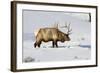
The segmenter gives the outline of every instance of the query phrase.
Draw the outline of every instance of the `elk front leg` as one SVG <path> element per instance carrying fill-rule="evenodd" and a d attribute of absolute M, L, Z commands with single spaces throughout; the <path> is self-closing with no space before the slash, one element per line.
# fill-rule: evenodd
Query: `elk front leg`
<path fill-rule="evenodd" d="M 58 47 L 57 40 L 55 43 L 56 47 Z"/>
<path fill-rule="evenodd" d="M 52 43 L 54 49 L 55 44 L 54 41 Z"/>
<path fill-rule="evenodd" d="M 54 41 L 55 47 L 58 47 L 57 41 Z"/>
<path fill-rule="evenodd" d="M 53 48 L 56 47 L 58 47 L 57 41 L 53 41 Z"/>

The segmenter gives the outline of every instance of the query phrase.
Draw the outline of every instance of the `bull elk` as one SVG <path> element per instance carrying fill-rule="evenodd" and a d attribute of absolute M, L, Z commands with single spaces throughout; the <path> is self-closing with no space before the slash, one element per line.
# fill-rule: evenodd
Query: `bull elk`
<path fill-rule="evenodd" d="M 58 42 L 59 40 L 61 42 L 70 41 L 69 35 L 72 30 L 71 28 L 70 30 L 70 24 L 62 27 L 68 28 L 66 29 L 68 30 L 67 33 L 65 33 L 61 32 L 58 28 L 58 24 L 57 27 L 49 28 L 43 28 L 39 29 L 39 30 L 36 37 L 36 42 L 34 43 L 34 47 L 38 46 L 39 48 L 42 42 L 47 42 L 52 41 L 53 48 L 54 47 L 58 47 L 57 41 Z"/>

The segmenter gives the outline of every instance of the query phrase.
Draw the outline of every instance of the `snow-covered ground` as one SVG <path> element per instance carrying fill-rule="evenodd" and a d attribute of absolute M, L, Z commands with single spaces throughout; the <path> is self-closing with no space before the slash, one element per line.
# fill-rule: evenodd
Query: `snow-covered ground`
<path fill-rule="evenodd" d="M 23 62 L 38 62 L 53 61 L 61 61 L 76 60 L 87 60 L 91 58 L 91 48 L 88 44 L 88 46 L 83 45 L 85 44 L 82 45 L 82 43 L 70 41 L 71 42 L 66 42 L 64 43 L 58 42 L 59 47 L 57 48 L 52 48 L 52 42 L 44 43 L 42 43 L 40 48 L 34 48 L 34 42 L 29 40 L 25 41 L 23 43 L 23 49 L 24 47 L 23 52 Z"/>
<path fill-rule="evenodd" d="M 89 13 L 85 13 L 63 12 L 55 11 L 57 12 L 47 11 L 32 11 L 24 10 L 23 13 L 23 31 L 23 62 L 36 62 L 53 61 L 61 61 L 78 60 L 86 60 L 91 59 L 91 24 L 90 20 Z M 54 27 L 55 23 L 56 25 L 58 22 L 58 27 L 59 31 L 63 31 L 62 32 L 67 34 L 67 28 L 61 28 L 67 24 L 68 26 L 70 23 L 70 29 L 72 29 L 71 34 L 69 36 L 71 40 L 71 41 L 63 43 L 59 42 L 58 43 L 59 48 L 52 48 L 52 42 L 42 43 L 40 48 L 34 48 L 34 43 L 36 40 L 36 35 L 37 29 L 48 27 Z"/>

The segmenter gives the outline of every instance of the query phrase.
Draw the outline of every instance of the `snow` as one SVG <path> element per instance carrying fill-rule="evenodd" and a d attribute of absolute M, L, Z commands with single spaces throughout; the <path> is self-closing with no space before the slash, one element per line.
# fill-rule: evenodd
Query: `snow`
<path fill-rule="evenodd" d="M 23 34 L 23 62 L 36 62 L 53 61 L 62 61 L 79 60 L 87 60 L 91 59 L 91 22 L 89 22 L 89 19 L 88 14 L 84 15 L 83 13 L 79 13 L 61 12 L 48 12 L 50 11 L 45 12 L 41 11 L 24 11 L 23 18 L 24 16 L 23 23 L 24 21 Z M 69 22 L 72 30 L 71 34 L 69 36 L 71 40 L 72 41 L 67 41 L 63 43 L 59 42 L 58 43 L 59 48 L 53 48 L 52 46 L 52 42 L 50 42 L 44 43 L 43 41 L 40 48 L 34 48 L 34 43 L 36 40 L 35 38 L 38 32 L 38 29 L 46 27 L 50 27 L 54 26 L 55 22 L 59 23 L 58 24 L 58 29 L 63 32 L 66 33 L 67 33 L 67 29 L 65 28 L 61 28 L 63 25 L 64 27 L 66 22 L 68 26 Z"/>
<path fill-rule="evenodd" d="M 44 43 L 45 42 L 42 43 L 40 48 L 34 48 L 34 42 L 32 41 L 27 40 L 29 41 L 24 41 L 23 44 L 23 49 L 24 47 L 23 52 L 23 62 L 38 62 L 53 61 L 62 61 L 77 60 L 86 60 L 90 59 L 91 55 L 91 49 L 90 51 L 88 47 L 83 48 L 85 47 L 80 47 L 78 43 L 72 42 L 75 44 L 73 45 L 68 43 L 70 42 L 66 42 L 64 43 L 58 42 L 59 47 L 57 48 L 52 48 L 52 42 Z"/>

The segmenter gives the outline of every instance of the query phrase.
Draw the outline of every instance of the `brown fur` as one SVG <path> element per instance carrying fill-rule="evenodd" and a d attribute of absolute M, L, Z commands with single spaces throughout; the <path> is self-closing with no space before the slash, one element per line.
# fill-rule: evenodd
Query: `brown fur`
<path fill-rule="evenodd" d="M 58 47 L 57 42 L 59 41 L 63 42 L 66 41 L 70 41 L 69 34 L 66 34 L 60 31 L 59 29 L 55 28 L 41 28 L 38 33 L 36 37 L 36 42 L 34 43 L 34 47 L 38 46 L 39 48 L 42 42 L 47 42 L 52 41 L 53 47 L 55 46 Z"/>

